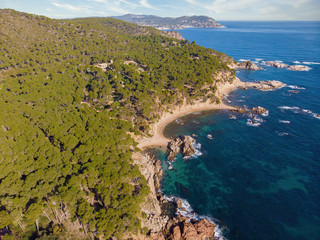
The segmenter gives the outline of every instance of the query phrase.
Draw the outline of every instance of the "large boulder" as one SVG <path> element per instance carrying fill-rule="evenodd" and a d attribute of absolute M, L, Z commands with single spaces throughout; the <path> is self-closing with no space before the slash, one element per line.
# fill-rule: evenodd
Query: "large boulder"
<path fill-rule="evenodd" d="M 195 138 L 194 140 L 191 136 L 187 136 L 183 135 L 174 139 L 168 143 L 167 150 L 167 157 L 169 161 L 174 161 L 176 157 L 180 152 L 185 156 L 189 156 L 193 155 L 196 151 L 193 145 L 195 142 Z"/>

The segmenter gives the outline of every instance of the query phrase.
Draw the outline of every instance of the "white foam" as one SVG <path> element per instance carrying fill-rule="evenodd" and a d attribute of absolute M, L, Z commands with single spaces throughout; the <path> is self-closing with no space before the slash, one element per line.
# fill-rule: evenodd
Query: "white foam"
<path fill-rule="evenodd" d="M 302 109 L 303 112 L 306 113 L 312 114 L 312 111 L 306 109 Z"/>
<path fill-rule="evenodd" d="M 269 116 L 269 110 L 267 110 L 260 115 L 264 116 Z"/>
<path fill-rule="evenodd" d="M 297 61 L 292 62 L 296 64 L 301 64 L 301 62 Z"/>
<path fill-rule="evenodd" d="M 290 124 L 290 121 L 286 120 L 279 120 L 279 123 Z"/>
<path fill-rule="evenodd" d="M 290 134 L 286 132 L 278 132 L 278 135 L 281 136 L 288 136 Z"/>
<path fill-rule="evenodd" d="M 301 108 L 294 106 L 295 107 L 285 106 L 281 106 L 277 108 L 280 108 L 278 109 L 289 110 L 298 110 Z"/>
<path fill-rule="evenodd" d="M 256 62 L 257 60 L 258 62 L 264 60 L 260 58 L 255 58 Z"/>
<path fill-rule="evenodd" d="M 228 99 L 227 98 L 228 95 L 223 98 L 229 103 L 230 103 L 232 102 Z"/>
<path fill-rule="evenodd" d="M 240 59 L 237 61 L 242 62 L 250 61 L 250 59 Z"/>
<path fill-rule="evenodd" d="M 252 117 L 254 118 L 253 119 L 254 121 L 262 123 L 263 121 L 264 120 L 256 115 Z"/>
<path fill-rule="evenodd" d="M 302 62 L 303 64 L 310 65 L 319 65 L 320 63 L 320 62 L 308 62 L 304 61 L 306 62 Z"/>
<path fill-rule="evenodd" d="M 293 85 L 289 85 L 286 87 L 288 87 L 292 89 L 306 90 L 305 89 L 304 87 L 301 87 Z"/>
<path fill-rule="evenodd" d="M 247 119 L 247 124 L 246 122 L 247 126 L 250 126 L 257 127 L 261 125 L 262 124 L 258 122 L 254 122 L 250 119 Z"/>
<path fill-rule="evenodd" d="M 318 119 L 320 119 L 320 114 L 312 113 L 312 116 Z"/>
<path fill-rule="evenodd" d="M 182 158 L 186 160 L 189 159 L 196 158 L 203 155 L 204 154 L 200 151 L 201 149 L 201 145 L 200 143 L 196 143 L 196 142 L 192 144 L 193 148 L 195 149 L 195 153 L 193 155 L 189 156 L 186 156 Z"/>

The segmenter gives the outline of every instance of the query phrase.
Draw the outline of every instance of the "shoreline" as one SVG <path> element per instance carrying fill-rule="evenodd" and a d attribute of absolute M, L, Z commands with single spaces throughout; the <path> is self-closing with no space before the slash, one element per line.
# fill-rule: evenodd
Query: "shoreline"
<path fill-rule="evenodd" d="M 155 123 L 150 126 L 151 130 L 150 130 L 152 137 L 137 139 L 138 145 L 137 147 L 143 150 L 154 147 L 160 147 L 167 146 L 170 140 L 170 139 L 164 136 L 163 131 L 166 126 L 180 117 L 187 115 L 194 112 L 198 112 L 210 110 L 233 110 L 236 108 L 226 104 L 222 102 L 218 104 L 219 103 L 211 103 L 208 101 L 204 102 L 199 102 L 192 105 L 190 104 L 183 104 L 179 106 L 172 110 L 172 113 L 168 112 L 163 113 L 159 120 Z M 218 88 L 216 95 L 220 100 L 231 92 L 245 85 L 245 83 L 240 81 L 236 76 L 233 83 L 229 83 L 221 84 Z"/>

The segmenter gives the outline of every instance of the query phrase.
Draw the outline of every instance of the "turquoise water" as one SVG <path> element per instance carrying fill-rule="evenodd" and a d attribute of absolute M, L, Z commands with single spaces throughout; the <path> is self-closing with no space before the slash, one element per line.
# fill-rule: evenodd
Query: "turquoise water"
<path fill-rule="evenodd" d="M 247 126 L 247 117 L 238 114 L 235 119 L 230 119 L 230 112 L 222 110 L 192 114 L 181 118 L 185 123 L 182 127 L 173 121 L 165 130 L 165 135 L 172 137 L 182 134 L 197 134 L 196 140 L 201 146 L 202 155 L 185 161 L 179 157 L 173 164 L 173 169 L 169 171 L 164 152 L 158 152 L 164 167 L 163 192 L 167 195 L 174 195 L 188 200 L 195 212 L 218 219 L 220 225 L 225 227 L 224 236 L 228 239 L 272 239 L 287 240 L 304 239 L 313 240 L 320 239 L 320 119 L 315 118 L 315 114 L 320 114 L 320 51 L 320 22 L 222 22 L 229 28 L 223 29 L 191 29 L 179 31 L 184 37 L 203 46 L 216 49 L 229 54 L 237 60 L 248 59 L 261 64 L 263 60 L 279 60 L 289 64 L 296 64 L 296 60 L 313 69 L 306 72 L 295 72 L 284 69 L 277 69 L 264 66 L 264 71 L 238 71 L 237 76 L 244 81 L 269 80 L 280 80 L 289 86 L 275 91 L 265 92 L 254 90 L 238 90 L 230 94 L 225 101 L 232 105 L 263 106 L 269 110 L 269 116 L 263 117 L 263 121 L 259 127 Z M 212 134 L 213 140 L 207 139 L 207 134 Z M 299 93 L 288 92 L 295 88 Z"/>

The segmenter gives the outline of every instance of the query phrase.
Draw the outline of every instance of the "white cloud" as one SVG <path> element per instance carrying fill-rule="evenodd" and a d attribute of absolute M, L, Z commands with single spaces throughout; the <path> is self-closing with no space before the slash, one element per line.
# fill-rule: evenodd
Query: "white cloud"
<path fill-rule="evenodd" d="M 72 11 L 81 11 L 88 10 L 89 7 L 85 6 L 76 6 L 69 4 L 61 4 L 56 2 L 52 2 L 52 6 L 53 5 L 57 7 Z"/>
<path fill-rule="evenodd" d="M 149 9 L 157 10 L 158 9 L 147 2 L 149 1 L 145 0 L 140 0 L 139 2 L 141 6 Z"/>

